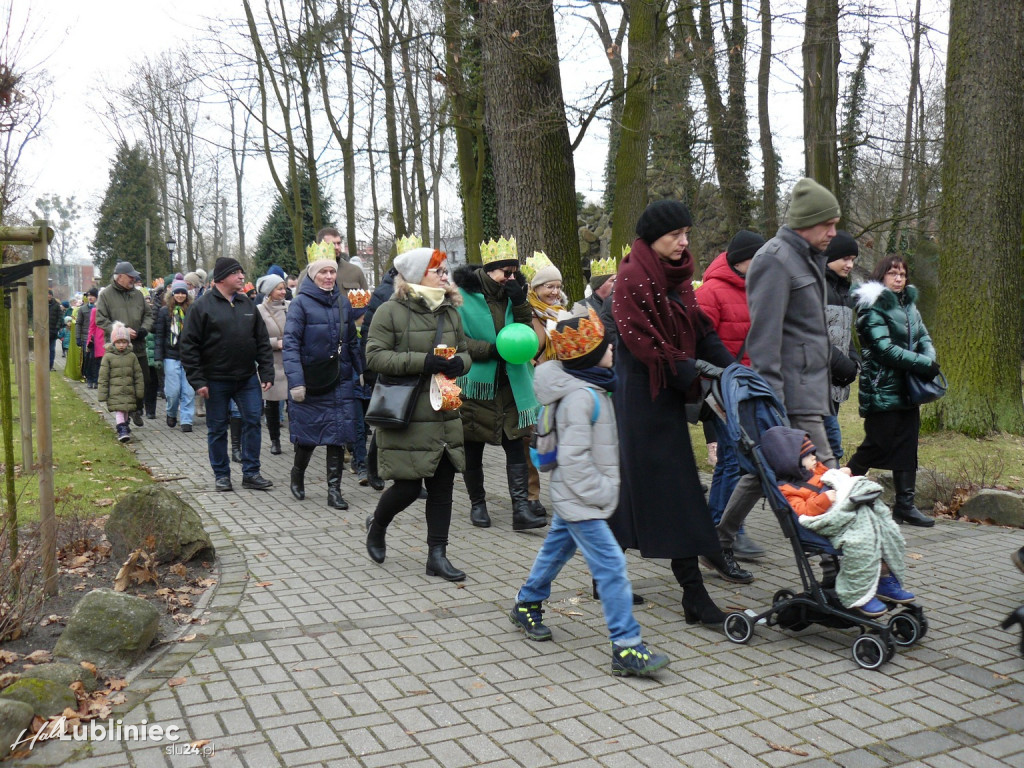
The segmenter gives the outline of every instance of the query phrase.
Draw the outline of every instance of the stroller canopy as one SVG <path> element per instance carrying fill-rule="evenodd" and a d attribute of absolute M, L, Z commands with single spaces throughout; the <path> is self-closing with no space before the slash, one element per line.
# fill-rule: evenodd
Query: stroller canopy
<path fill-rule="evenodd" d="M 725 416 L 722 432 L 725 438 L 739 449 L 736 454 L 741 467 L 746 473 L 757 474 L 757 469 L 751 458 L 752 451 L 760 442 L 761 434 L 767 429 L 777 426 L 790 426 L 784 409 L 773 389 L 760 375 L 750 368 L 739 364 L 732 364 L 725 369 L 719 382 L 712 387 L 712 394 Z"/>

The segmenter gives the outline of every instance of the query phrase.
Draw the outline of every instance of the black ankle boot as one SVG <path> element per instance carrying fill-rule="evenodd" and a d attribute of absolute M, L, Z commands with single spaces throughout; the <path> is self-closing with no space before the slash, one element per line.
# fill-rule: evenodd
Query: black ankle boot
<path fill-rule="evenodd" d="M 529 469 L 525 463 L 506 466 L 509 491 L 512 503 L 513 513 L 513 531 L 521 531 L 545 527 L 548 523 L 547 518 L 536 515 L 531 511 L 528 501 L 528 493 Z"/>
<path fill-rule="evenodd" d="M 632 594 L 632 605 L 641 605 L 645 604 L 645 599 L 641 596 L 634 592 Z M 597 583 L 596 580 L 592 580 L 592 591 L 593 599 L 600 600 Z"/>
<path fill-rule="evenodd" d="M 486 505 L 486 495 L 484 485 L 484 475 L 482 467 L 473 469 L 467 467 L 464 473 L 464 479 L 471 504 L 470 521 L 475 527 L 487 528 L 491 526 L 491 522 Z"/>
<path fill-rule="evenodd" d="M 367 535 L 366 542 L 367 551 L 371 559 L 376 563 L 381 564 L 385 561 L 386 555 L 386 529 L 376 524 L 374 520 L 374 515 L 369 515 L 366 520 Z"/>
<path fill-rule="evenodd" d="M 341 494 L 340 485 L 344 463 L 344 451 L 342 446 L 328 446 L 327 447 L 327 469 L 328 503 L 329 507 L 342 510 L 346 510 L 350 507 Z"/>
<path fill-rule="evenodd" d="M 748 584 L 754 580 L 754 575 L 739 566 L 735 559 L 732 549 L 723 549 L 721 554 L 701 556 L 701 562 L 707 566 L 714 569 L 722 578 L 733 583 Z"/>
<path fill-rule="evenodd" d="M 233 417 L 230 420 L 231 457 L 233 462 L 238 463 L 242 462 L 241 447 L 242 419 Z"/>
<path fill-rule="evenodd" d="M 675 558 L 671 560 L 671 566 L 677 581 L 683 589 L 683 596 L 681 602 L 686 623 L 691 624 L 700 623 L 707 626 L 716 626 L 724 623 L 725 615 L 715 604 L 707 592 L 696 557 L 688 558 Z"/>
<path fill-rule="evenodd" d="M 291 468 L 290 487 L 291 493 L 295 499 L 300 501 L 305 498 L 304 485 L 304 479 L 305 471 L 313 454 L 314 447 L 296 444 L 292 470 Z"/>
<path fill-rule="evenodd" d="M 892 511 L 893 519 L 897 522 L 919 527 L 934 527 L 935 520 L 927 516 L 917 509 L 914 503 L 916 480 L 916 470 L 893 470 L 892 474 L 895 492 L 895 503 Z"/>
<path fill-rule="evenodd" d="M 446 580 L 455 582 L 465 580 L 466 574 L 462 571 L 455 568 L 449 561 L 446 556 L 446 545 L 429 545 L 428 557 L 425 571 L 427 575 L 434 576 L 438 576 Z"/>

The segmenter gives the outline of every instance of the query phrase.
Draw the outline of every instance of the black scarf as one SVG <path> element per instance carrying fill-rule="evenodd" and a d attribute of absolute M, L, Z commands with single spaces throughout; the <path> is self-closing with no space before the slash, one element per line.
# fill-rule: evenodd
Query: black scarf
<path fill-rule="evenodd" d="M 566 372 L 583 381 L 589 384 L 603 389 L 608 392 L 614 392 L 617 384 L 617 376 L 613 368 L 606 368 L 594 366 L 589 368 L 577 370 L 568 368 L 563 368 Z"/>

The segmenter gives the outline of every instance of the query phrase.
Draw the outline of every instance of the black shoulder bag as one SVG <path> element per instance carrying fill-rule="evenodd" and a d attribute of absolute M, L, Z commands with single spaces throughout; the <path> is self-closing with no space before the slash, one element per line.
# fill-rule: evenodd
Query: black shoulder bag
<path fill-rule="evenodd" d="M 382 373 L 378 375 L 364 419 L 366 423 L 380 429 L 402 429 L 408 427 L 422 387 L 428 375 L 422 374 L 395 376 Z M 439 318 L 433 348 L 440 346 L 446 314 L 442 313 Z"/>

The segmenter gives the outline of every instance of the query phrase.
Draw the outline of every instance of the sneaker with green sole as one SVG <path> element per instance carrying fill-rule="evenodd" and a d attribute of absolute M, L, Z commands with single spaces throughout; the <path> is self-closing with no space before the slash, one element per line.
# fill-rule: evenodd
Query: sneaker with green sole
<path fill-rule="evenodd" d="M 542 623 L 543 611 L 540 603 L 528 603 L 516 602 L 509 614 L 509 619 L 512 624 L 524 631 L 527 639 L 535 641 L 548 641 L 552 639 L 551 630 Z"/>
<path fill-rule="evenodd" d="M 642 643 L 635 646 L 619 646 L 612 643 L 612 674 L 616 676 L 630 676 L 647 677 L 664 668 L 669 664 L 669 658 L 662 654 L 654 653 Z"/>

